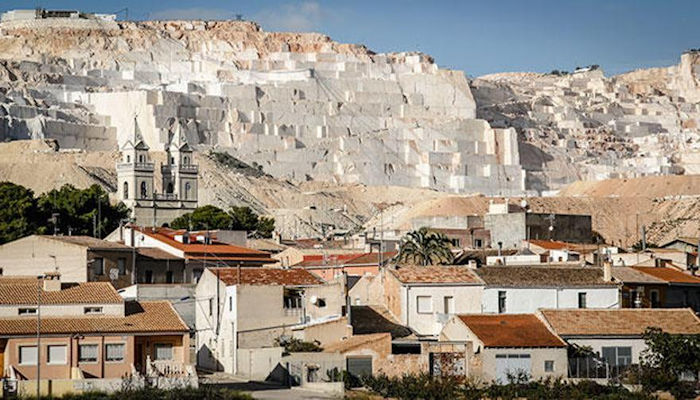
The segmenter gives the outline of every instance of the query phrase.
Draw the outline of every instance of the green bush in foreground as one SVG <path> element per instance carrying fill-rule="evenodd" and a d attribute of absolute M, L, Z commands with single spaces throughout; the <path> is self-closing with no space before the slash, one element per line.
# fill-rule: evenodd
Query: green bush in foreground
<path fill-rule="evenodd" d="M 152 388 L 124 390 L 110 394 L 99 392 L 89 392 L 78 394 L 67 394 L 59 398 L 65 400 L 252 400 L 253 398 L 247 394 L 227 389 L 205 388 L 193 388 L 166 390 Z M 24 397 L 27 399 L 35 399 L 35 397 Z M 49 399 L 49 397 L 42 397 L 42 399 Z M 52 397 L 52 399 L 60 399 L 57 397 Z"/>

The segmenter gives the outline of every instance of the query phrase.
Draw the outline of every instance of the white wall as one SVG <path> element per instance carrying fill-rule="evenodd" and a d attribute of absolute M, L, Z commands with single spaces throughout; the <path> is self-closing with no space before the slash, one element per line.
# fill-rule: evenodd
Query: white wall
<path fill-rule="evenodd" d="M 0 246 L 0 266 L 3 270 L 3 275 L 8 276 L 22 275 L 27 276 L 35 276 L 54 271 L 57 266 L 63 282 L 87 282 L 87 248 L 85 247 L 38 236 L 32 235 Z"/>
<path fill-rule="evenodd" d="M 401 290 L 402 304 L 402 310 L 405 310 L 402 316 L 402 322 L 422 335 L 438 335 L 442 329 L 444 323 L 438 323 L 438 314 L 444 314 L 444 296 L 452 296 L 454 303 L 454 314 L 481 313 L 481 301 L 483 286 L 479 285 L 442 286 L 434 285 L 428 285 L 422 286 L 412 285 L 410 286 L 402 286 Z M 427 314 L 417 312 L 417 296 L 432 296 L 432 312 Z"/>
<path fill-rule="evenodd" d="M 569 288 L 565 289 L 549 288 L 505 288 L 489 287 L 484 290 L 483 299 L 483 313 L 498 313 L 498 291 L 506 291 L 506 313 L 534 313 L 540 308 L 560 309 L 565 308 L 578 308 L 578 293 L 585 292 L 586 296 L 587 308 L 619 308 L 618 289 L 615 285 L 608 288 Z"/>

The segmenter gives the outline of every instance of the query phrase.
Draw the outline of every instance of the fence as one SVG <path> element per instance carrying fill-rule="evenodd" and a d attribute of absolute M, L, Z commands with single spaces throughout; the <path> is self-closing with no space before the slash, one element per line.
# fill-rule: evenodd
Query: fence
<path fill-rule="evenodd" d="M 570 358 L 568 364 L 568 376 L 571 378 L 596 379 L 603 379 L 607 380 L 619 378 L 632 368 L 639 368 L 635 365 L 611 365 L 602 359 L 593 357 L 583 357 L 581 358 Z"/>

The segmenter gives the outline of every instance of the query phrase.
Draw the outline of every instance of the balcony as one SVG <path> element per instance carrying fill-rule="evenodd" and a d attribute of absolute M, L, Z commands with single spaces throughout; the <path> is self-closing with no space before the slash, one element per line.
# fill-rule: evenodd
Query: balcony
<path fill-rule="evenodd" d="M 179 168 L 180 171 L 183 172 L 197 173 L 198 171 L 198 165 L 194 164 L 186 164 L 184 165 L 180 165 Z"/>
<path fill-rule="evenodd" d="M 154 172 L 154 163 L 146 162 L 148 163 L 117 163 L 117 171 L 122 171 L 134 169 L 139 171 Z"/>
<path fill-rule="evenodd" d="M 179 166 L 175 165 L 161 164 L 161 172 L 166 175 L 169 175 L 176 167 L 180 172 L 193 173 L 198 173 L 198 165 L 194 164 L 179 165 Z"/>
<path fill-rule="evenodd" d="M 155 200 L 164 200 L 177 201 L 178 199 L 178 195 L 174 193 L 156 193 L 155 196 Z"/>

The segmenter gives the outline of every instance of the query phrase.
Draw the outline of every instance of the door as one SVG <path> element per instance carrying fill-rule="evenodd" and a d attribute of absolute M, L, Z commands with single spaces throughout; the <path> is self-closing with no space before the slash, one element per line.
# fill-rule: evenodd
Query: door
<path fill-rule="evenodd" d="M 496 374 L 495 379 L 503 383 L 507 383 L 509 380 L 509 376 L 515 376 L 526 373 L 529 378 L 531 375 L 531 360 L 529 354 L 498 354 L 495 356 L 496 362 Z"/>
<path fill-rule="evenodd" d="M 140 371 L 138 372 L 145 373 L 145 366 L 143 348 L 144 347 L 143 343 L 137 343 L 135 347 L 136 347 L 135 355 L 136 369 Z"/>

